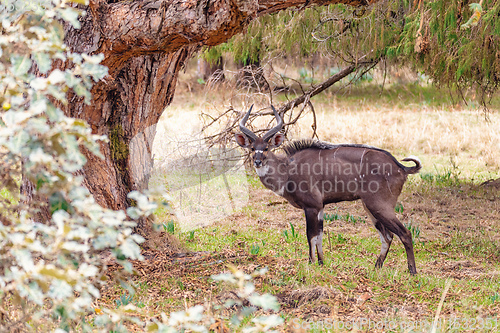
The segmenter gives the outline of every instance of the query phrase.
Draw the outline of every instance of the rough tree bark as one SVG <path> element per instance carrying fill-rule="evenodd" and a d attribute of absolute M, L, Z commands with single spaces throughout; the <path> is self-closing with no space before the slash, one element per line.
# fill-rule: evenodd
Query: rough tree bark
<path fill-rule="evenodd" d="M 146 188 L 153 163 L 151 151 L 156 125 L 165 107 L 172 101 L 179 71 L 189 57 L 203 45 L 213 46 L 224 42 L 247 26 L 249 22 L 259 16 L 295 6 L 318 5 L 341 3 L 357 6 L 366 5 L 374 0 L 212 0 L 141 0 L 127 1 L 105 0 L 90 0 L 86 16 L 81 18 L 82 28 L 77 30 L 67 26 L 65 42 L 74 51 L 91 54 L 104 53 L 103 64 L 109 67 L 109 75 L 92 88 L 92 103 L 86 106 L 81 98 L 73 96 L 63 110 L 67 115 L 83 119 L 89 123 L 94 133 L 109 136 L 109 143 L 101 143 L 101 151 L 106 159 L 102 160 L 87 153 L 88 162 L 82 171 L 86 185 L 99 204 L 114 209 L 123 209 L 131 205 L 126 196 L 131 190 L 142 190 Z"/>

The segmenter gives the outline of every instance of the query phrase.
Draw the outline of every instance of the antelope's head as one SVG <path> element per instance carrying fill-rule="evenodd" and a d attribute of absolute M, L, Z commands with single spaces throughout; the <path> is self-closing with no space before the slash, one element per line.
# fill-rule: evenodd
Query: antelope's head
<path fill-rule="evenodd" d="M 266 160 L 270 149 L 280 146 L 284 140 L 284 135 L 278 132 L 283 128 L 283 121 L 275 108 L 271 105 L 273 111 L 278 124 L 266 133 L 261 138 L 244 126 L 247 121 L 253 107 L 253 104 L 239 124 L 240 129 L 242 133 L 235 134 L 236 141 L 240 146 L 251 150 L 253 163 L 259 175 L 262 173 L 258 172 L 260 168 L 266 166 Z"/>

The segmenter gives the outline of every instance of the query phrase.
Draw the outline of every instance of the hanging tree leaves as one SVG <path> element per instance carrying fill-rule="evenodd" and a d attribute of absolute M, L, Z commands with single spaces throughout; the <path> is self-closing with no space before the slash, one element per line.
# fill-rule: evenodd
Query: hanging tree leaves
<path fill-rule="evenodd" d="M 421 1 L 418 8 L 414 8 L 408 15 L 408 21 L 405 25 L 405 30 L 401 37 L 401 42 L 393 47 L 394 56 L 409 59 L 420 69 L 430 76 L 436 84 L 455 85 L 461 89 L 476 88 L 481 94 L 481 103 L 486 106 L 491 96 L 498 88 L 500 81 L 500 1 L 496 0 L 489 0 L 478 2 L 456 1 Z M 418 41 L 418 30 L 422 32 L 424 41 L 428 46 L 420 50 L 413 47 Z"/>
<path fill-rule="evenodd" d="M 500 0 L 483 0 L 479 2 L 456 0 L 447 1 L 405 0 L 396 1 L 379 1 L 366 8 L 355 8 L 339 4 L 327 6 L 307 8 L 303 10 L 289 10 L 261 17 L 250 24 L 246 33 L 235 36 L 229 42 L 210 49 L 207 58 L 214 60 L 224 52 L 230 52 L 235 60 L 246 63 L 259 59 L 269 58 L 281 53 L 303 57 L 319 52 L 333 57 L 340 62 L 352 63 L 361 57 L 376 58 L 384 58 L 393 62 L 412 66 L 415 70 L 423 72 L 430 77 L 435 84 L 456 87 L 460 90 L 477 89 L 483 106 L 487 105 L 492 95 L 498 88 L 500 80 Z"/>

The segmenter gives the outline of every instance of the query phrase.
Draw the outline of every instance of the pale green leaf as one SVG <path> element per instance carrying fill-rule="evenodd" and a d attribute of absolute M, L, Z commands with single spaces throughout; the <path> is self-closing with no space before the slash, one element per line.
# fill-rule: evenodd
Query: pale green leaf
<path fill-rule="evenodd" d="M 34 54 L 33 53 L 33 57 L 38 66 L 39 71 L 44 74 L 46 73 L 50 70 L 52 63 L 51 59 L 49 55 L 49 54 L 42 52 L 38 52 Z"/>
<path fill-rule="evenodd" d="M 50 297 L 57 300 L 61 300 L 66 299 L 72 296 L 73 294 L 73 289 L 70 284 L 69 285 L 66 281 L 59 279 L 54 279 L 51 284 L 49 293 L 49 297 Z"/>
<path fill-rule="evenodd" d="M 40 114 L 46 112 L 47 108 L 47 101 L 44 97 L 33 102 L 30 106 L 30 111 L 31 111 L 35 114 Z"/>
<path fill-rule="evenodd" d="M 139 246 L 134 242 L 130 239 L 127 239 L 120 247 L 121 252 L 128 258 L 133 259 L 142 259 L 141 251 Z"/>
<path fill-rule="evenodd" d="M 29 142 L 30 138 L 29 134 L 23 131 L 11 138 L 11 139 L 7 145 L 7 147 L 10 151 L 11 153 L 16 154 L 20 154 L 23 147 Z"/>
<path fill-rule="evenodd" d="M 61 45 L 64 37 L 64 30 L 62 26 L 59 22 L 53 22 L 51 26 L 48 29 L 49 38 L 54 44 L 55 45 Z M 62 50 L 62 46 L 61 49 L 59 50 Z"/>
<path fill-rule="evenodd" d="M 71 88 L 75 87 L 77 84 L 81 83 L 82 80 L 70 72 L 66 72 L 65 75 L 66 80 L 65 81 L 66 85 Z"/>
<path fill-rule="evenodd" d="M 47 85 L 47 78 L 37 77 L 30 82 L 30 85 L 33 89 L 38 90 L 42 90 L 46 89 Z"/>
<path fill-rule="evenodd" d="M 260 307 L 265 310 L 273 310 L 278 311 L 280 307 L 276 297 L 272 295 L 268 294 L 263 294 L 265 295 L 253 295 L 248 298 L 251 304 Z"/>
<path fill-rule="evenodd" d="M 63 115 L 62 112 L 51 103 L 48 103 L 46 107 L 46 113 L 49 118 L 50 121 L 55 122 L 60 120 Z"/>
<path fill-rule="evenodd" d="M 127 215 L 131 218 L 135 220 L 141 217 L 141 211 L 135 207 L 130 207 L 125 211 L 127 211 Z"/>
<path fill-rule="evenodd" d="M 72 8 L 65 8 L 60 10 L 61 17 L 66 21 L 70 23 L 75 29 L 80 29 L 81 25 L 79 21 L 78 22 L 79 13 L 76 9 Z"/>
<path fill-rule="evenodd" d="M 11 71 L 14 75 L 19 76 L 26 75 L 29 70 L 30 69 L 32 64 L 31 60 L 28 55 L 22 55 L 15 54 L 11 55 Z"/>
<path fill-rule="evenodd" d="M 61 248 L 69 251 L 74 253 L 75 252 L 80 252 L 84 253 L 88 251 L 89 250 L 89 246 L 72 241 L 67 241 L 69 242 L 64 242 L 61 247 Z"/>
<path fill-rule="evenodd" d="M 16 258 L 18 265 L 20 265 L 23 269 L 27 271 L 31 271 L 33 270 L 35 266 L 33 261 L 32 256 L 30 251 L 26 249 L 12 249 L 11 254 Z"/>
<path fill-rule="evenodd" d="M 3 119 L 7 126 L 12 126 L 12 125 L 21 123 L 32 116 L 29 112 L 21 112 L 13 110 L 9 110 L 3 115 Z"/>
<path fill-rule="evenodd" d="M 66 78 L 65 75 L 65 73 L 58 69 L 54 69 L 50 74 L 47 79 L 48 80 L 50 84 L 57 84 L 61 82 L 64 82 Z"/>
<path fill-rule="evenodd" d="M 53 161 L 53 157 L 52 156 L 45 153 L 44 152 L 41 148 L 37 148 L 36 150 L 32 152 L 29 156 L 29 161 L 34 163 L 38 163 L 45 164 L 50 162 Z"/>
<path fill-rule="evenodd" d="M 81 54 L 82 57 L 85 61 L 86 62 L 90 64 L 97 65 L 104 59 L 104 55 L 101 53 L 99 54 L 93 55 Z"/>
<path fill-rule="evenodd" d="M 98 81 L 105 77 L 108 73 L 108 67 L 99 65 L 100 66 L 93 66 L 93 68 L 92 69 L 88 71 L 88 74 L 92 76 L 95 81 Z"/>
<path fill-rule="evenodd" d="M 76 84 L 73 88 L 74 92 L 79 96 L 81 97 L 85 97 L 86 100 L 91 98 L 91 95 L 87 88 L 82 84 Z"/>
<path fill-rule="evenodd" d="M 62 102 L 65 103 L 67 102 L 66 98 L 66 94 L 62 91 L 61 91 L 60 87 L 49 85 L 47 89 L 48 94 L 52 95 L 53 97 Z"/>

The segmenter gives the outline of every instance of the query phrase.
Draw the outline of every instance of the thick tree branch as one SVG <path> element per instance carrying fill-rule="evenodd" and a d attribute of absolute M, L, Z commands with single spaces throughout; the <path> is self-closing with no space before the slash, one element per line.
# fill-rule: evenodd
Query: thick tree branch
<path fill-rule="evenodd" d="M 110 68 L 118 68 L 131 57 L 150 54 L 167 53 L 173 53 L 185 46 L 200 46 L 204 45 L 213 46 L 224 42 L 244 29 L 250 21 L 259 16 L 292 7 L 341 3 L 357 6 L 369 4 L 367 0 L 229 0 L 210 1 L 206 0 L 197 1 L 193 0 L 149 0 L 121 1 L 108 4 L 103 0 L 91 0 L 89 6 L 91 16 L 83 19 L 98 25 L 93 27 L 91 32 L 99 41 L 99 48 L 91 51 L 104 54 L 106 58 L 103 63 Z"/>

